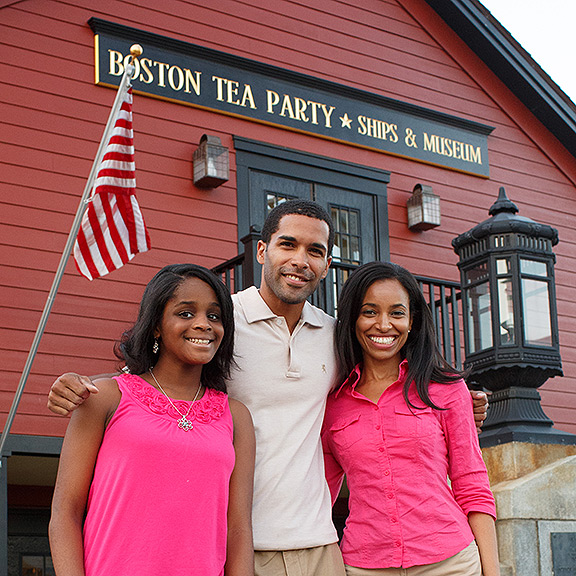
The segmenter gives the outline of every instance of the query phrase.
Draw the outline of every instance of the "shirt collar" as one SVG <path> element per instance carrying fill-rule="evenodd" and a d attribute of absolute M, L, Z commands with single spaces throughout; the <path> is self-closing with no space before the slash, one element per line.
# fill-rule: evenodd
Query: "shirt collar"
<path fill-rule="evenodd" d="M 254 286 L 251 287 L 238 293 L 237 296 L 241 304 L 245 316 L 248 323 L 252 323 L 277 318 L 279 317 L 272 312 L 261 296 L 259 290 Z M 306 301 L 301 316 L 301 321 L 315 327 L 320 327 L 324 326 L 325 322 L 322 312 Z"/>
<path fill-rule="evenodd" d="M 340 385 L 335 394 L 336 399 L 344 389 L 347 389 L 350 394 L 356 387 L 360 379 L 362 372 L 362 363 L 358 363 L 354 368 L 350 374 L 344 382 Z M 400 363 L 399 370 L 399 376 L 398 381 L 401 382 L 405 379 L 408 368 L 407 360 L 405 359 Z"/>

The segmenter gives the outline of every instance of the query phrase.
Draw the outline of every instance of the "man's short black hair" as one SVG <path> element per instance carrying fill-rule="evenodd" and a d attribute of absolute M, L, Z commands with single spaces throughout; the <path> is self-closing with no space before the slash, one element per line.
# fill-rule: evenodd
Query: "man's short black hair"
<path fill-rule="evenodd" d="M 278 231 L 280 224 L 280 220 L 285 216 L 295 214 L 317 219 L 326 222 L 329 228 L 329 233 L 327 251 L 328 256 L 331 254 L 334 243 L 335 233 L 333 221 L 328 213 L 318 203 L 307 200 L 296 199 L 294 200 L 288 200 L 279 204 L 271 210 L 266 219 L 262 229 L 261 238 L 264 243 L 269 243 L 272 235 Z"/>

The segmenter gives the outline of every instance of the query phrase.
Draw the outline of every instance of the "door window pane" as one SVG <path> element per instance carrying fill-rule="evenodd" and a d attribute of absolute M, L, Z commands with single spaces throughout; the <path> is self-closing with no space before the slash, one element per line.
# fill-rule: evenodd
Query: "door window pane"
<path fill-rule="evenodd" d="M 359 222 L 360 218 L 359 212 L 354 209 L 342 206 L 331 205 L 330 210 L 332 219 L 335 226 L 335 239 L 333 251 L 333 259 L 337 261 L 358 265 L 361 263 L 361 245 L 359 232 L 360 228 Z"/>
<path fill-rule="evenodd" d="M 286 201 L 291 199 L 295 199 L 297 197 L 286 195 L 280 194 L 272 192 L 266 192 L 266 200 L 267 214 L 274 208 L 278 205 Z"/>

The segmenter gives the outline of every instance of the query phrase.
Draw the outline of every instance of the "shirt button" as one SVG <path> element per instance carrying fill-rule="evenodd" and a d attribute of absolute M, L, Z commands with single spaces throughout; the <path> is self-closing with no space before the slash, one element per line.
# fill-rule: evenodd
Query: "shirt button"
<path fill-rule="evenodd" d="M 392 517 L 391 520 L 392 523 L 395 523 L 399 520 L 395 517 Z"/>
<path fill-rule="evenodd" d="M 380 447 L 379 450 L 380 452 L 384 452 L 384 447 Z"/>
<path fill-rule="evenodd" d="M 282 320 L 281 318 L 277 318 L 276 321 L 277 325 L 281 326 L 282 324 Z"/>
<path fill-rule="evenodd" d="M 398 547 L 402 546 L 401 545 L 401 542 L 397 541 L 396 543 L 395 541 L 395 546 Z"/>
<path fill-rule="evenodd" d="M 380 425 L 376 425 L 375 429 L 378 430 L 380 430 L 381 426 Z"/>
<path fill-rule="evenodd" d="M 379 409 L 378 405 L 374 405 L 374 410 L 378 410 Z"/>
<path fill-rule="evenodd" d="M 389 470 L 385 470 L 384 473 L 385 476 L 387 476 L 391 473 L 390 472 Z"/>
<path fill-rule="evenodd" d="M 394 497 L 392 493 L 389 493 L 387 496 L 388 499 L 392 499 Z"/>

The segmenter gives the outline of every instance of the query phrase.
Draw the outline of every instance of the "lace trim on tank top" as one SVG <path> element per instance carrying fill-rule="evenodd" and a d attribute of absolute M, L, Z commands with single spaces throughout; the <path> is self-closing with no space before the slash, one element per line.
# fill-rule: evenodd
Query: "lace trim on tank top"
<path fill-rule="evenodd" d="M 174 405 L 182 412 L 177 412 L 165 396 L 144 380 L 137 375 L 125 374 L 120 377 L 135 399 L 147 407 L 155 414 L 166 415 L 177 419 L 187 412 L 190 405 L 189 401 L 173 400 Z M 219 418 L 224 414 L 227 402 L 227 395 L 222 392 L 207 388 L 202 398 L 192 404 L 187 420 L 208 423 Z"/>

